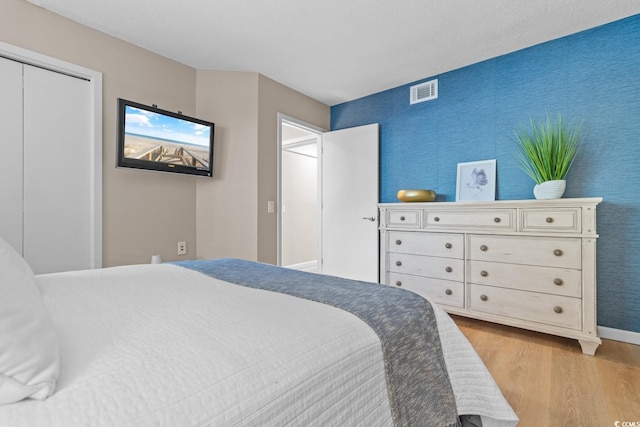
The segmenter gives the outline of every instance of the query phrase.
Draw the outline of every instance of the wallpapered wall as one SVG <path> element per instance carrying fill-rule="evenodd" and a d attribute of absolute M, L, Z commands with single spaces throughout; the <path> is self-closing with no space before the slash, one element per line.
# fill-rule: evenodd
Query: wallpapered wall
<path fill-rule="evenodd" d="M 513 134 L 515 129 L 528 123 L 530 117 L 538 119 L 561 112 L 569 123 L 583 123 L 583 147 L 568 176 L 565 197 L 604 197 L 598 209 L 597 225 L 600 238 L 597 245 L 598 325 L 640 333 L 640 14 L 622 20 L 419 81 L 332 107 L 331 126 L 332 130 L 372 123 L 381 124 L 380 155 L 380 201 L 396 202 L 396 191 L 403 188 L 431 188 L 438 192 L 438 201 L 455 201 L 456 170 L 458 162 L 497 159 L 496 200 L 532 199 L 533 181 L 518 168 L 514 160 Z M 409 105 L 409 86 L 438 77 L 439 99 L 418 104 Z"/>

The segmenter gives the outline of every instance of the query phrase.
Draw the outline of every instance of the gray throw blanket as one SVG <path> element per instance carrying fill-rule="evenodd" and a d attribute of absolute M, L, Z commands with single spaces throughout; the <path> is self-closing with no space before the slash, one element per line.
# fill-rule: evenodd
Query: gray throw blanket
<path fill-rule="evenodd" d="M 389 286 L 309 273 L 258 263 L 236 259 L 175 262 L 180 266 L 201 272 L 217 279 L 244 286 L 282 293 L 334 306 L 352 313 L 367 323 L 378 335 L 382 344 L 386 373 L 387 385 L 394 424 L 399 427 L 418 426 L 456 426 L 458 421 L 455 401 L 443 356 L 433 310 L 429 302 L 414 293 Z"/>

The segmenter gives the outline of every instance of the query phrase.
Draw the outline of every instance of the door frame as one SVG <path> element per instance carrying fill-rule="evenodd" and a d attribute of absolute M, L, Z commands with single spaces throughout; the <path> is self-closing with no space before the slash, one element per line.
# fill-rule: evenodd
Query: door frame
<path fill-rule="evenodd" d="M 102 268 L 102 135 L 102 73 L 77 65 L 6 43 L 0 41 L 0 56 L 21 63 L 38 67 L 88 81 L 91 85 L 92 122 L 90 124 L 92 130 L 91 147 L 91 231 L 91 249 L 90 260 L 91 268 Z"/>
<path fill-rule="evenodd" d="M 319 258 L 321 253 L 321 234 L 322 230 L 321 213 L 321 199 L 322 195 L 321 186 L 322 162 L 320 153 L 322 149 L 322 134 L 327 130 L 282 113 L 277 113 L 277 195 L 276 206 L 277 228 L 277 265 L 282 267 L 282 146 L 282 126 L 285 124 L 290 124 L 303 129 L 318 136 L 318 228 L 318 245 L 317 252 Z M 318 266 L 320 261 L 318 258 Z"/>

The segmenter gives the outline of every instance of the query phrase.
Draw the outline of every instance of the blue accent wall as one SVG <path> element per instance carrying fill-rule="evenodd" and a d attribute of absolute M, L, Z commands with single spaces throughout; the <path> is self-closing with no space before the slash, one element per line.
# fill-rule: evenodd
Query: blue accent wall
<path fill-rule="evenodd" d="M 438 191 L 437 201 L 455 201 L 457 162 L 497 159 L 497 177 L 496 200 L 532 199 L 533 182 L 514 162 L 513 130 L 528 124 L 529 118 L 543 119 L 548 111 L 553 116 L 561 112 L 569 123 L 583 123 L 583 147 L 568 175 L 565 197 L 603 197 L 604 201 L 598 208 L 597 226 L 600 237 L 597 245 L 598 325 L 640 333 L 640 14 L 625 19 L 422 80 L 331 107 L 331 126 L 333 130 L 373 123 L 380 123 L 380 198 L 382 202 L 396 202 L 396 191 L 405 188 L 429 188 Z M 409 105 L 409 86 L 438 78 L 439 99 Z"/>

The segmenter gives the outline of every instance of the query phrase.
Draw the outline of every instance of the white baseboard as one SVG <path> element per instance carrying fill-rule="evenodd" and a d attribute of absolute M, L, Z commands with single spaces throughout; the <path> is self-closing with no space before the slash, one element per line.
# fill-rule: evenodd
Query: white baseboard
<path fill-rule="evenodd" d="M 619 341 L 628 343 L 636 345 L 640 345 L 640 333 L 629 331 L 611 328 L 600 326 L 598 326 L 598 330 L 601 338 Z"/>
<path fill-rule="evenodd" d="M 286 268 L 305 271 L 310 272 L 318 272 L 317 261 L 315 260 L 312 261 L 311 261 L 290 265 L 286 266 Z"/>

